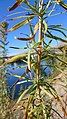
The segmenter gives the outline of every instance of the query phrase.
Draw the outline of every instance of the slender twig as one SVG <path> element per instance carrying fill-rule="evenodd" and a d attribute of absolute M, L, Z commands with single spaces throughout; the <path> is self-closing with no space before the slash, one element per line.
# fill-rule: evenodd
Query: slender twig
<path fill-rule="evenodd" d="M 41 55 L 42 43 L 40 41 L 42 40 L 42 16 L 39 16 L 39 38 L 38 42 L 40 42 L 40 43 L 38 51 L 38 67 L 37 74 L 37 78 L 39 78 L 40 72 L 40 61 Z M 40 0 L 39 3 L 39 12 L 41 12 L 43 3 L 43 0 Z"/>

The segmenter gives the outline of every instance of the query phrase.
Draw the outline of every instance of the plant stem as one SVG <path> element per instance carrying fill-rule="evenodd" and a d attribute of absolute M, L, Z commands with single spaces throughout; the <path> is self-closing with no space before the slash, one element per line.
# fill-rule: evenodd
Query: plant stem
<path fill-rule="evenodd" d="M 42 40 L 42 16 L 39 16 L 39 38 L 38 42 L 40 42 L 39 46 L 38 51 L 38 65 L 37 74 L 37 78 L 39 78 L 40 74 L 40 61 L 41 55 L 42 43 L 40 41 Z M 40 0 L 39 3 L 39 14 L 41 12 L 43 3 L 43 0 Z"/>

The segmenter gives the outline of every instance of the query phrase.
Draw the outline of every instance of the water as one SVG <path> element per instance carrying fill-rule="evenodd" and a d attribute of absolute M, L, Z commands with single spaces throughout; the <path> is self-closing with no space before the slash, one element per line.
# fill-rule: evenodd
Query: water
<path fill-rule="evenodd" d="M 16 83 L 15 82 L 19 79 L 17 77 L 10 75 L 13 74 L 20 76 L 26 71 L 26 68 L 15 68 L 20 66 L 24 66 L 27 64 L 24 63 L 22 64 L 16 63 L 12 64 L 7 66 L 9 67 L 6 75 L 7 77 L 7 81 L 6 82 L 9 88 L 9 94 L 11 98 L 13 94 L 15 99 L 16 98 L 18 97 L 20 92 L 20 87 L 22 91 L 23 90 L 28 87 L 28 86 L 32 84 L 31 82 L 25 82 L 21 84 L 16 85 L 18 84 L 16 84 L 15 86 L 12 85 Z M 28 79 L 29 76 L 29 74 L 24 77 L 27 77 Z M 14 89 L 14 94 L 12 93 L 13 91 Z M 24 79 L 20 80 L 23 81 L 24 81 Z"/>
<path fill-rule="evenodd" d="M 32 84 L 32 82 L 25 82 L 14 86 L 12 85 L 16 83 L 15 82 L 19 79 L 16 77 L 9 74 L 13 74 L 21 76 L 26 70 L 26 67 L 22 68 L 15 68 L 20 66 L 24 66 L 27 64 L 23 63 L 21 64 L 19 63 L 14 63 L 10 65 L 8 65 L 9 69 L 8 67 L 7 78 L 7 84 L 9 88 L 9 94 L 12 99 L 12 95 L 15 95 L 13 96 L 16 100 L 17 96 L 18 98 L 20 94 L 20 89 L 23 90 L 28 87 L 28 86 Z M 48 68 L 46 68 L 45 71 L 46 72 L 46 76 L 48 76 L 50 73 L 50 69 Z M 24 77 L 29 78 L 30 77 L 30 73 L 27 73 L 29 74 Z M 20 80 L 23 81 L 24 81 L 24 79 Z M 14 93 L 11 92 L 15 91 L 14 92 Z"/>

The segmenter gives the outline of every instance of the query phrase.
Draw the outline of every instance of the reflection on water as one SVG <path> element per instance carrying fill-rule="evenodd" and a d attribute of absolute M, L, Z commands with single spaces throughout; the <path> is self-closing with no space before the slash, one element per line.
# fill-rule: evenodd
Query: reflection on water
<path fill-rule="evenodd" d="M 25 63 L 19 64 L 21 63 L 14 63 L 9 65 L 8 66 L 8 70 L 7 68 L 8 73 L 7 74 L 7 84 L 9 87 L 10 93 L 9 93 L 12 98 L 13 93 L 12 95 L 13 90 L 14 88 L 14 98 L 17 98 L 19 96 L 20 90 L 21 89 L 22 90 L 26 88 L 33 83 L 31 82 L 25 82 L 21 84 L 17 85 L 16 84 L 13 88 L 12 85 L 19 79 L 16 77 L 9 74 L 15 74 L 21 76 L 26 70 L 26 66 L 25 68 L 26 64 Z M 50 69 L 48 68 L 45 69 L 46 75 L 47 76 L 48 76 L 50 72 Z M 28 78 L 30 77 L 30 72 L 29 74 L 24 77 Z M 24 68 L 17 68 L 21 66 L 24 66 Z M 24 81 L 24 79 L 20 80 L 23 81 Z"/>

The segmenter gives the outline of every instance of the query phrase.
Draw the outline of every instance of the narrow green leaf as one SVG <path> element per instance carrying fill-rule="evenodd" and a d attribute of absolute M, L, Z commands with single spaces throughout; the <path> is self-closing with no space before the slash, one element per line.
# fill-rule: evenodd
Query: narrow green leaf
<path fill-rule="evenodd" d="M 63 27 L 63 24 L 59 24 L 57 25 L 49 25 L 49 28 L 61 28 L 62 25 Z"/>
<path fill-rule="evenodd" d="M 22 59 L 22 58 L 27 56 L 27 53 L 25 53 L 23 54 L 17 55 L 11 58 L 5 62 L 0 66 L 0 68 L 5 65 L 16 61 L 20 59 Z"/>
<path fill-rule="evenodd" d="M 32 6 L 29 2 L 30 1 L 25 0 L 27 1 L 24 1 L 26 5 L 27 4 L 31 10 L 39 15 L 41 15 L 36 8 L 37 7 Z"/>
<path fill-rule="evenodd" d="M 58 3 L 60 4 L 60 6 L 67 10 L 67 4 L 66 4 L 62 1 Z"/>
<path fill-rule="evenodd" d="M 23 58 L 23 57 L 27 56 L 27 53 L 22 54 L 18 55 L 17 55 L 13 57 L 6 61 L 6 64 L 11 63 Z"/>
<path fill-rule="evenodd" d="M 20 78 L 20 76 L 15 74 L 10 74 L 10 76 L 13 76 L 17 78 Z"/>
<path fill-rule="evenodd" d="M 67 37 L 67 36 L 62 30 L 54 28 L 48 28 L 49 30 L 53 30 L 57 31 L 61 33 L 66 37 Z"/>
<path fill-rule="evenodd" d="M 67 62 L 64 60 L 58 57 L 57 58 L 58 60 L 62 62 L 62 63 L 67 65 Z"/>
<path fill-rule="evenodd" d="M 39 26 L 39 22 L 35 25 L 34 29 L 34 33 L 35 35 L 37 31 Z"/>
<path fill-rule="evenodd" d="M 35 14 L 30 14 L 32 15 L 20 16 L 14 18 L 8 19 L 6 19 L 10 21 L 11 20 L 17 20 L 21 18 L 26 18 L 30 19 L 28 18 L 33 17 L 37 15 Z"/>
<path fill-rule="evenodd" d="M 44 87 L 40 86 L 40 89 L 51 98 L 53 98 L 53 95 L 46 90 L 45 89 Z"/>
<path fill-rule="evenodd" d="M 36 9 L 37 5 L 37 0 L 34 0 L 34 6 Z"/>
<path fill-rule="evenodd" d="M 8 32 L 14 31 L 15 30 L 28 23 L 28 22 L 27 18 L 26 20 L 24 20 L 21 22 L 17 24 L 8 30 Z"/>
<path fill-rule="evenodd" d="M 33 113 L 37 112 L 38 109 L 39 111 L 39 107 L 36 107 L 33 109 L 29 112 L 28 111 L 28 116 L 29 116 Z"/>
<path fill-rule="evenodd" d="M 33 33 L 32 24 L 31 25 L 30 21 L 28 17 L 28 24 L 30 28 L 31 35 L 35 34 Z"/>
<path fill-rule="evenodd" d="M 67 40 L 65 40 L 57 36 L 52 35 L 49 31 L 49 34 L 46 33 L 45 35 L 50 38 L 58 40 L 62 42 L 63 42 L 67 43 Z"/>
<path fill-rule="evenodd" d="M 27 18 L 26 20 L 24 20 L 21 22 L 17 24 L 7 31 L 10 32 L 15 30 L 28 23 L 28 22 Z"/>
<path fill-rule="evenodd" d="M 59 29 L 67 31 L 67 28 L 60 27 Z"/>
<path fill-rule="evenodd" d="M 21 95 L 18 100 L 16 104 L 19 104 L 22 99 L 25 95 L 29 93 L 30 94 L 36 87 L 36 85 L 32 84 L 34 85 L 30 85 L 28 88 L 28 89 L 25 90 Z"/>
<path fill-rule="evenodd" d="M 30 50 L 28 53 L 28 67 L 30 71 L 31 68 L 31 61 Z"/>
<path fill-rule="evenodd" d="M 19 84 L 23 84 L 29 82 L 33 83 L 32 82 L 31 80 L 23 80 L 25 81 L 21 81 L 17 82 L 17 86 Z"/>
<path fill-rule="evenodd" d="M 37 48 L 40 44 L 41 43 L 43 42 L 43 37 L 40 42 L 38 42 L 34 43 L 33 47 L 31 47 L 35 49 L 36 46 Z"/>
<path fill-rule="evenodd" d="M 21 95 L 18 100 L 16 104 L 19 104 L 22 99 L 25 95 L 27 93 L 28 89 L 26 89 Z"/>
<path fill-rule="evenodd" d="M 52 39 L 48 42 L 48 46 L 51 44 L 52 40 Z"/>
<path fill-rule="evenodd" d="M 43 24 L 45 28 L 44 29 L 45 34 L 46 33 L 48 28 L 47 24 L 44 20 L 43 23 Z"/>
<path fill-rule="evenodd" d="M 18 47 L 10 46 L 9 48 L 17 49 L 21 49 Z"/>
<path fill-rule="evenodd" d="M 26 19 L 24 20 L 21 22 L 20 22 L 8 30 L 8 32 L 14 31 L 15 30 L 28 23 L 28 20 Z M 29 19 L 32 20 L 34 17 L 31 16 Z"/>
<path fill-rule="evenodd" d="M 49 0 L 47 4 L 45 9 L 43 10 L 41 14 L 44 15 L 46 11 L 50 6 L 51 2 L 51 0 Z"/>

